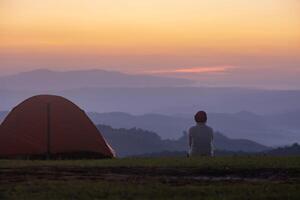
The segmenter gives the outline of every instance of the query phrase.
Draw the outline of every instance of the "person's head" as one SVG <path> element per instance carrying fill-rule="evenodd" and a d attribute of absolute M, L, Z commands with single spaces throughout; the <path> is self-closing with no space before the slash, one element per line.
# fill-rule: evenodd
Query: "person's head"
<path fill-rule="evenodd" d="M 198 123 L 206 123 L 207 121 L 207 115 L 205 111 L 200 111 L 196 113 L 194 117 L 195 121 Z"/>

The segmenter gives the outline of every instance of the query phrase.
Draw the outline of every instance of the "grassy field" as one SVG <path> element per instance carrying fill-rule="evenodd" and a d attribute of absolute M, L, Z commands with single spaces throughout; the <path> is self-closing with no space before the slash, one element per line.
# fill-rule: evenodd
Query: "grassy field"
<path fill-rule="evenodd" d="M 0 199 L 240 199 L 299 199 L 300 191 L 300 157 L 279 157 L 252 156 L 248 157 L 232 157 L 198 158 L 191 159 L 183 158 L 133 158 L 102 160 L 68 160 L 46 161 L 0 160 Z"/>
<path fill-rule="evenodd" d="M 223 169 L 224 167 L 228 167 L 241 169 L 266 168 L 278 168 L 285 169 L 300 168 L 300 157 L 296 156 L 286 157 L 258 156 L 223 156 L 225 157 L 191 158 L 174 157 L 164 158 L 126 158 L 120 159 L 86 160 L 17 160 L 0 160 L 0 168 L 12 167 L 25 167 L 48 166 L 63 166 L 86 167 L 181 167 L 202 168 Z"/>

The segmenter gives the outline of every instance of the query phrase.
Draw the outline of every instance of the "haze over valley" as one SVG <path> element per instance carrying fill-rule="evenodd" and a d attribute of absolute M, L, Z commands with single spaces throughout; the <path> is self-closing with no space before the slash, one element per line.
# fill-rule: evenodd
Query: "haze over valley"
<path fill-rule="evenodd" d="M 109 125 L 115 128 L 131 128 L 135 127 L 155 132 L 163 139 L 177 139 L 194 124 L 193 119 L 194 112 L 198 110 L 207 110 L 209 114 L 209 123 L 217 131 L 233 139 L 248 139 L 269 146 L 276 146 L 289 144 L 300 141 L 300 103 L 300 90 L 274 90 L 234 87 L 195 87 L 192 80 L 140 75 L 130 75 L 117 72 L 111 72 L 102 70 L 70 71 L 64 72 L 45 70 L 36 70 L 18 74 L 0 77 L 0 97 L 1 101 L 0 110 L 9 111 L 15 106 L 30 96 L 47 93 L 63 96 L 71 100 L 88 112 L 94 123 Z M 8 112 L 1 112 L 0 122 L 4 117 Z"/>

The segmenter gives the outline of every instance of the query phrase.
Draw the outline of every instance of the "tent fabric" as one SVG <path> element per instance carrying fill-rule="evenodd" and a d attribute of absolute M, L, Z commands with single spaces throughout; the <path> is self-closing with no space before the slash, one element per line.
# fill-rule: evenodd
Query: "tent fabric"
<path fill-rule="evenodd" d="M 23 155 L 45 155 L 70 154 L 87 152 L 105 157 L 114 157 L 115 155 L 114 151 L 105 140 L 94 124 L 88 117 L 83 110 L 70 101 L 62 97 L 50 95 L 39 95 L 27 99 L 12 110 L 0 126 L 0 157 L 11 157 Z"/>

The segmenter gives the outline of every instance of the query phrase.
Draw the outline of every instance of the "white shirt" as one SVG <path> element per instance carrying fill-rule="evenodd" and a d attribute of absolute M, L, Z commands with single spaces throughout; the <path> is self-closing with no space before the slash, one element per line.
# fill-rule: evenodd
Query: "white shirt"
<path fill-rule="evenodd" d="M 213 129 L 205 124 L 206 123 L 198 123 L 198 124 L 190 128 L 189 133 L 190 142 L 191 142 L 190 156 L 213 156 Z"/>

